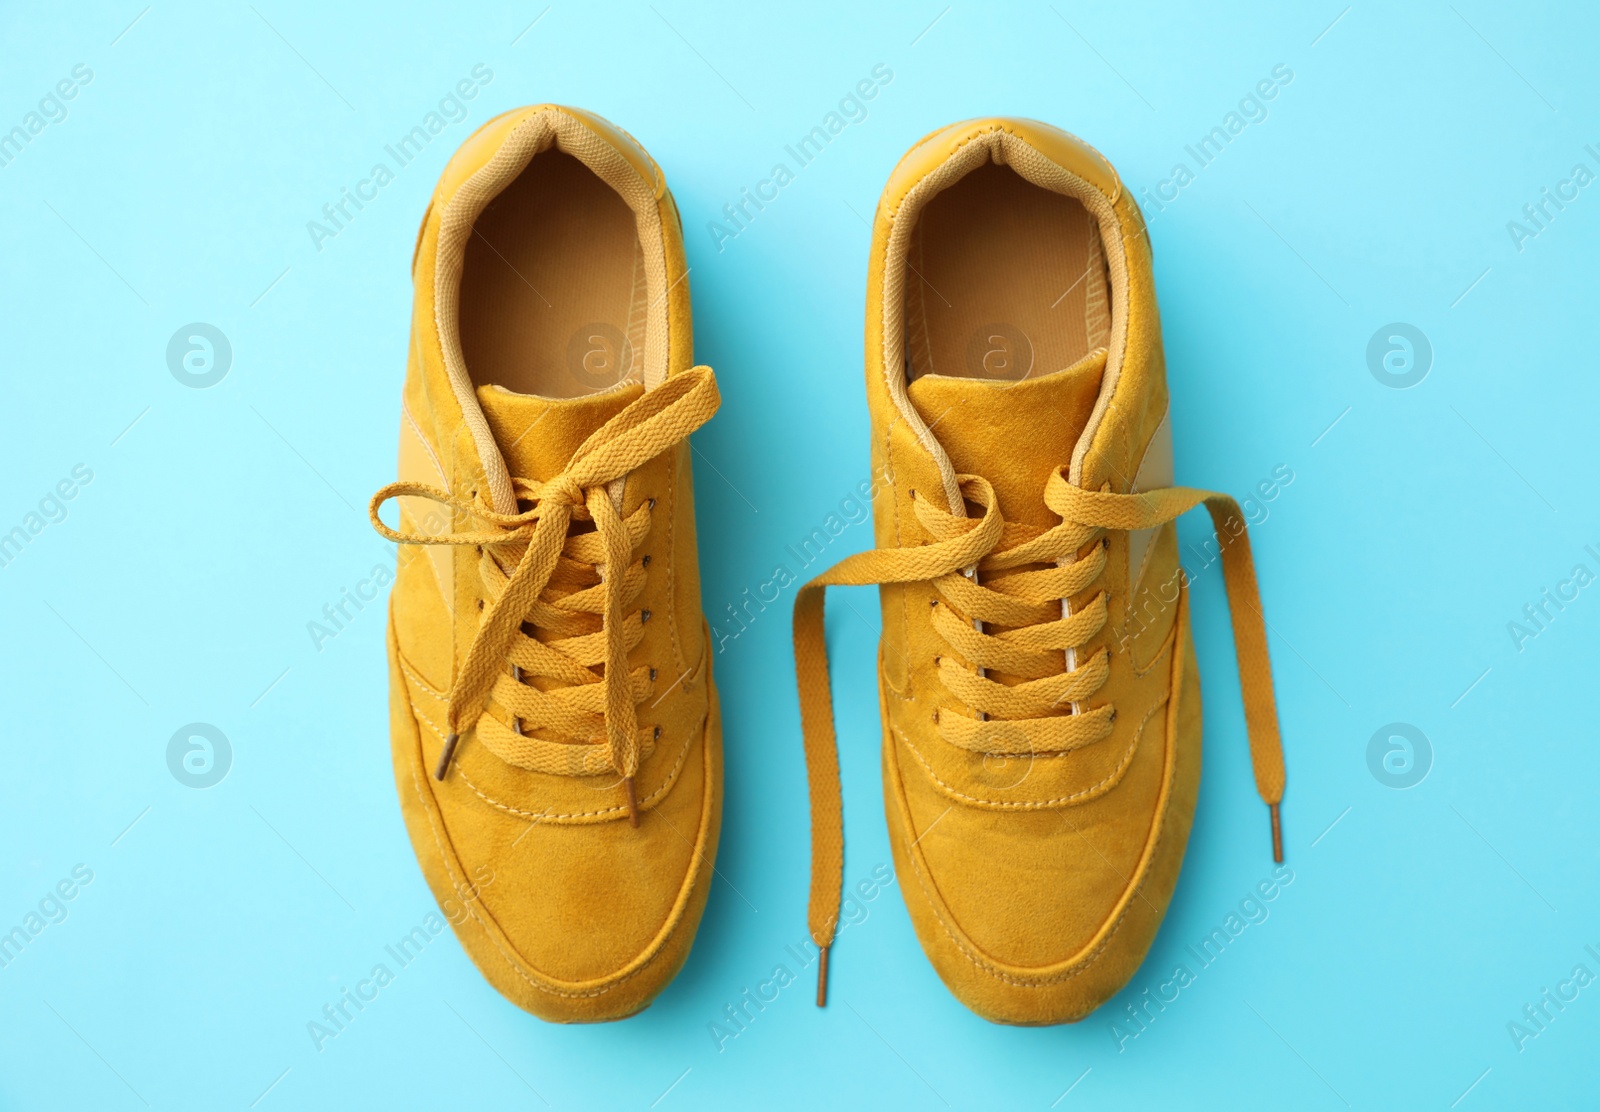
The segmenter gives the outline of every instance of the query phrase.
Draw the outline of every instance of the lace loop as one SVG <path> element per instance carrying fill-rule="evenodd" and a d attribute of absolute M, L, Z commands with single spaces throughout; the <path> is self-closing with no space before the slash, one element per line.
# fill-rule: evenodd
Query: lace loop
<path fill-rule="evenodd" d="M 1132 494 L 1083 490 L 1057 469 L 1045 483 L 1044 502 L 1063 522 L 1047 529 L 1002 520 L 991 484 L 976 475 L 957 475 L 964 499 L 983 508 L 982 519 L 956 516 L 918 498 L 913 511 L 933 542 L 899 549 L 873 549 L 850 556 L 801 587 L 794 606 L 794 647 L 813 821 L 812 871 L 808 926 L 825 959 L 838 923 L 843 875 L 842 801 L 824 626 L 824 597 L 828 586 L 927 582 L 939 594 L 929 616 L 935 630 L 967 664 L 941 656 L 937 671 L 947 691 L 974 715 L 943 708 L 935 715 L 941 740 L 971 752 L 1012 756 L 1067 752 L 1108 738 L 1116 715 L 1113 706 L 1083 707 L 1110 677 L 1109 649 L 1102 645 L 1084 662 L 1075 655 L 1106 627 L 1110 616 L 1104 591 L 1073 609 L 1071 605 L 1104 572 L 1107 556 L 1104 532 L 1155 528 L 1204 503 L 1220 538 L 1252 762 L 1258 792 L 1270 809 L 1275 860 L 1282 861 L 1279 813 L 1285 775 L 1265 630 L 1247 529 L 1237 503 L 1226 495 L 1179 487 Z M 991 670 L 1018 679 L 1009 685 L 984 675 Z M 817 1003 L 827 998 L 824 971 Z M 984 624 L 1008 627 L 988 633 Z"/>
<path fill-rule="evenodd" d="M 517 767 L 563 775 L 591 775 L 611 769 L 622 778 L 631 822 L 638 824 L 631 779 L 653 746 L 637 724 L 636 706 L 653 690 L 649 667 L 629 668 L 628 656 L 643 638 L 642 618 L 626 611 L 643 593 L 646 573 L 632 555 L 649 530 L 652 498 L 624 517 L 610 485 L 688 437 L 714 414 L 720 401 L 712 370 L 696 366 L 637 398 L 583 442 L 563 472 L 543 482 L 517 476 L 511 480 L 518 503 L 530 506 L 511 515 L 437 487 L 411 482 L 390 483 L 373 495 L 368 513 L 378 533 L 401 544 L 475 546 L 483 550 L 478 567 L 488 602 L 448 698 L 450 735 L 436 775 L 445 776 L 459 739 L 471 728 L 493 753 Z M 490 528 L 433 535 L 392 530 L 378 518 L 382 503 L 397 497 L 423 498 L 445 505 Z M 513 717 L 509 728 L 485 708 L 490 697 Z M 548 642 L 526 635 L 524 625 L 556 635 Z M 592 521 L 593 532 L 571 532 L 573 521 Z M 558 736 L 562 740 L 525 736 L 523 727 Z M 530 686 L 524 677 L 550 681 Z"/>

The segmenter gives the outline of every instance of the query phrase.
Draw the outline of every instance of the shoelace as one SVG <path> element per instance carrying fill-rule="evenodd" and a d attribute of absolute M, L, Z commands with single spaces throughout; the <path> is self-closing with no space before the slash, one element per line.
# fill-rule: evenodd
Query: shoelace
<path fill-rule="evenodd" d="M 1165 524 L 1203 503 L 1213 519 L 1222 552 L 1251 757 L 1258 792 L 1270 809 L 1274 860 L 1282 862 L 1280 813 L 1285 775 L 1264 622 L 1247 531 L 1236 501 L 1225 495 L 1180 486 L 1135 494 L 1088 491 L 1070 484 L 1059 469 L 1048 479 L 1043 499 L 1063 523 L 1048 529 L 1003 521 L 992 485 L 978 475 L 957 476 L 964 499 L 983 508 L 982 518 L 956 517 L 913 495 L 916 516 L 933 541 L 914 547 L 869 550 L 850 556 L 807 583 L 797 595 L 793 617 L 795 656 L 813 821 L 809 930 L 820 951 L 817 1006 L 826 1002 L 828 958 L 839 916 L 843 875 L 842 797 L 824 629 L 826 587 L 931 582 L 938 593 L 931 614 L 936 631 L 978 671 L 941 656 L 939 677 L 954 698 L 978 712 L 977 717 L 943 711 L 936 716 L 942 740 L 973 752 L 1032 755 L 1068 751 L 1103 739 L 1112 732 L 1113 706 L 1082 707 L 1110 675 L 1106 648 L 1079 662 L 1074 654 L 1105 626 L 1108 614 L 1105 592 L 1068 615 L 1061 602 L 1085 591 L 1106 567 L 1106 530 L 1137 531 Z M 988 679 L 984 669 L 1021 677 L 1014 687 Z M 1000 633 L 984 633 L 985 624 L 1007 627 Z M 1063 652 L 1075 666 L 1060 671 Z"/>
<path fill-rule="evenodd" d="M 564 470 L 544 483 L 520 477 L 511 480 L 522 512 L 504 514 L 440 488 L 409 482 L 391 483 L 374 494 L 368 512 L 376 531 L 397 544 L 477 546 L 487 606 L 448 698 L 448 736 L 434 775 L 444 780 L 462 735 L 476 725 L 478 737 L 494 755 L 516 766 L 553 774 L 590 775 L 612 769 L 620 776 L 630 823 L 639 825 L 634 776 L 655 737 L 642 738 L 635 707 L 653 690 L 654 668 L 629 669 L 628 653 L 641 641 L 649 610 L 627 613 L 644 589 L 647 558 L 635 563 L 633 553 L 648 531 L 653 498 L 623 518 L 610 485 L 686 438 L 715 414 L 720 400 L 711 368 L 702 366 L 680 373 L 628 405 L 584 441 Z M 427 498 L 484 523 L 488 529 L 435 535 L 399 532 L 382 523 L 377 514 L 384 501 L 401 496 Z M 513 718 L 510 728 L 485 709 L 490 697 Z M 547 642 L 528 635 L 524 625 L 559 636 Z M 593 531 L 570 532 L 574 520 L 593 522 Z M 560 742 L 525 735 L 528 727 L 560 738 Z M 552 681 L 544 690 L 523 681 L 536 676 Z"/>

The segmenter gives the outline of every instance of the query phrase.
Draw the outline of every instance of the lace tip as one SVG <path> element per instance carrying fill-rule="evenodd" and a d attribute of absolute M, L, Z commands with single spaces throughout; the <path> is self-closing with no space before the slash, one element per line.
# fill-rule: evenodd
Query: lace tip
<path fill-rule="evenodd" d="M 1274 863 L 1282 863 L 1284 859 L 1283 855 L 1280 810 L 1280 805 L 1276 803 L 1270 803 L 1269 808 L 1271 824 Z"/>
<path fill-rule="evenodd" d="M 629 823 L 632 828 L 639 828 L 639 816 L 634 779 L 631 775 L 623 779 L 622 784 L 624 792 L 625 804 L 628 813 Z"/>
<path fill-rule="evenodd" d="M 826 1006 L 830 947 L 822 946 L 819 952 L 818 977 L 817 987 L 816 1006 L 822 1008 Z"/>
<path fill-rule="evenodd" d="M 459 734 L 452 732 L 447 738 L 435 771 L 435 778 L 440 781 L 444 780 L 448 772 L 456 748 L 459 741 Z"/>

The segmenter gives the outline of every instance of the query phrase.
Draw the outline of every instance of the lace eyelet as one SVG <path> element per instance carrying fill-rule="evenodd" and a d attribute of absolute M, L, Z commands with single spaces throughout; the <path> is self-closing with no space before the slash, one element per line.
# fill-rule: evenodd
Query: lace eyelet
<path fill-rule="evenodd" d="M 654 727 L 653 734 L 653 740 L 660 740 L 662 733 L 662 727 L 658 725 Z"/>
<path fill-rule="evenodd" d="M 650 681 L 654 682 L 657 678 L 658 672 L 656 668 L 653 667 L 649 669 L 648 677 Z"/>
<path fill-rule="evenodd" d="M 642 623 L 648 622 L 652 616 L 652 612 L 648 608 L 641 611 L 640 619 Z"/>
<path fill-rule="evenodd" d="M 931 719 L 934 724 L 939 724 L 940 712 L 937 708 L 932 712 Z"/>
<path fill-rule="evenodd" d="M 653 497 L 647 500 L 647 509 L 652 510 L 657 506 L 657 499 Z"/>
<path fill-rule="evenodd" d="M 651 556 L 647 554 L 642 557 L 641 563 L 641 567 L 648 568 L 651 562 Z"/>
<path fill-rule="evenodd" d="M 939 604 L 939 600 L 936 598 L 930 598 L 930 608 L 937 608 Z"/>
<path fill-rule="evenodd" d="M 485 604 L 485 600 L 481 598 L 476 600 L 476 605 L 478 610 L 481 611 L 484 609 Z"/>

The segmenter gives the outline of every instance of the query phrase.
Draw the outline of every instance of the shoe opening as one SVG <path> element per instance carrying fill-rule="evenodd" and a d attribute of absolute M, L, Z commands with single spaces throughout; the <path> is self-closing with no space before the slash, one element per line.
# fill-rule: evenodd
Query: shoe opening
<path fill-rule="evenodd" d="M 929 375 L 1016 381 L 1048 375 L 1078 363 L 1093 350 L 1106 346 L 1110 334 L 1109 275 L 1098 223 L 1078 199 L 1031 183 L 1005 164 L 985 163 L 932 197 L 918 214 L 907 251 L 904 300 L 906 381 Z"/>
<path fill-rule="evenodd" d="M 466 246 L 460 298 L 460 339 L 466 367 L 474 385 L 498 385 L 514 392 L 550 398 L 571 398 L 613 389 L 623 382 L 642 381 L 647 303 L 644 251 L 633 214 L 625 200 L 582 162 L 558 149 L 540 152 L 478 215 Z"/>

